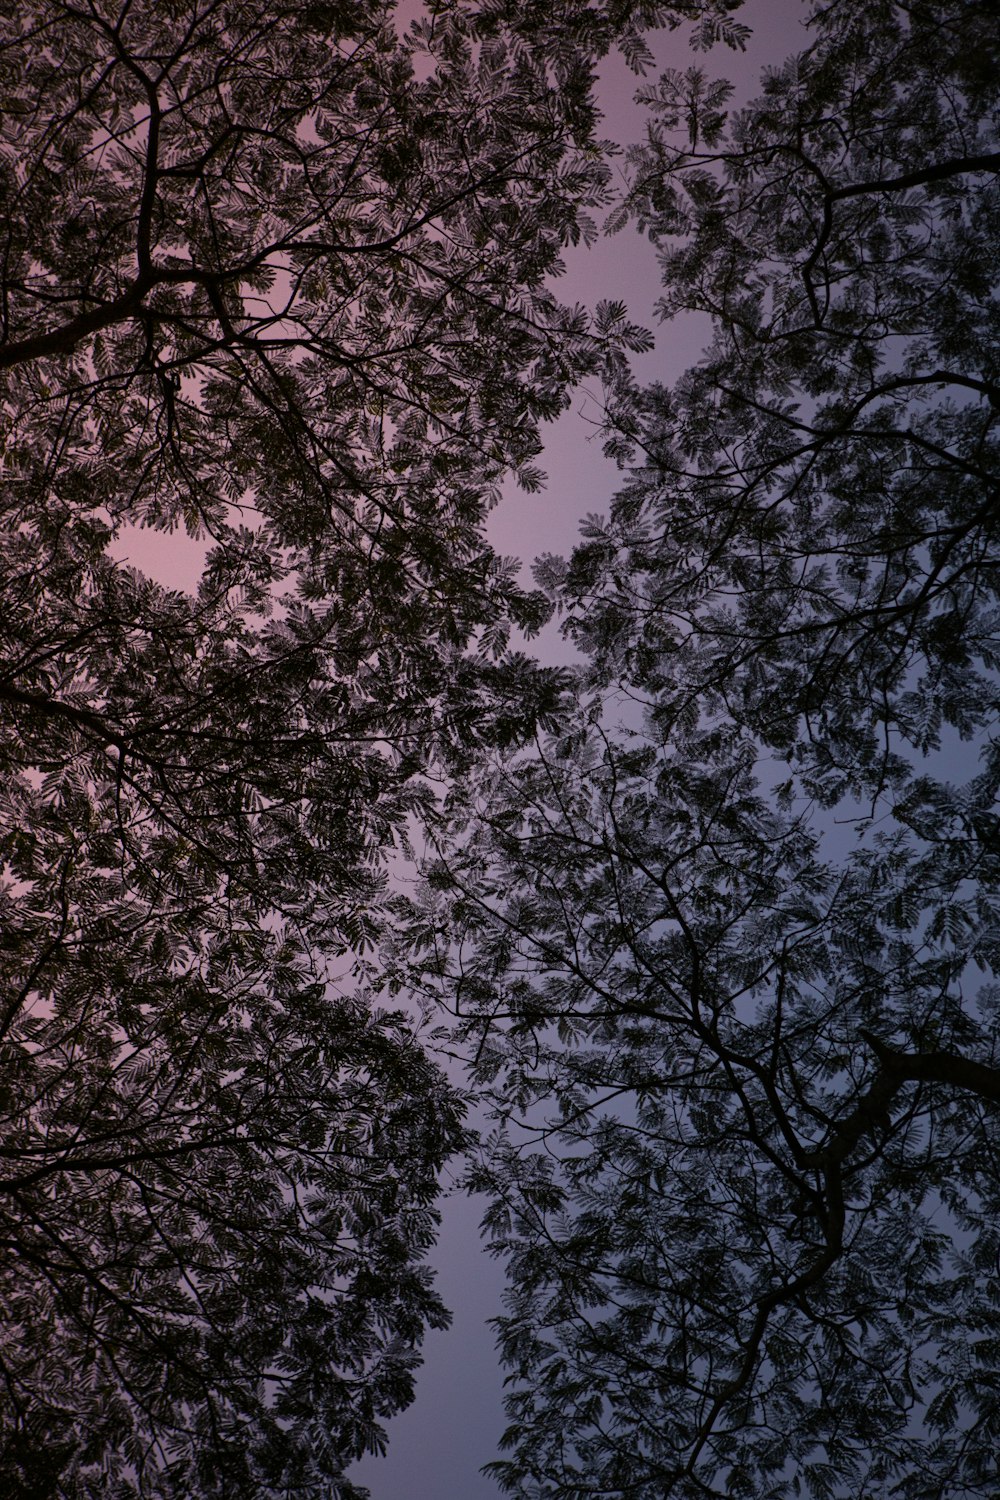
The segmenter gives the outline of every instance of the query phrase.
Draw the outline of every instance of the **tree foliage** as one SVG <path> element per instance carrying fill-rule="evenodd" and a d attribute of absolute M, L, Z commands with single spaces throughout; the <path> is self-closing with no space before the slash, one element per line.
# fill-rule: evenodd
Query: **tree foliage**
<path fill-rule="evenodd" d="M 1000 1143 L 998 617 L 997 37 L 992 6 L 834 2 L 811 12 L 806 50 L 764 78 L 761 96 L 727 119 L 728 88 L 699 69 L 669 72 L 645 93 L 653 115 L 617 222 L 636 214 L 662 252 L 665 313 L 709 312 L 715 335 L 701 362 L 670 387 L 618 390 L 610 408 L 610 447 L 634 466 L 607 519 L 592 517 L 571 560 L 544 558 L 537 571 L 583 653 L 576 704 L 529 756 L 490 757 L 454 792 L 452 829 L 409 921 L 427 956 L 419 982 L 456 1011 L 479 1088 L 492 1099 L 496 1125 L 473 1182 L 492 1197 L 487 1219 L 511 1280 L 498 1342 L 511 1373 L 509 1457 L 492 1467 L 506 1490 L 525 1497 L 979 1497 L 997 1494 L 1000 1444 Z"/>
<path fill-rule="evenodd" d="M 344 1465 L 383 1438 L 379 1420 L 409 1400 L 422 1330 L 446 1319 L 420 1262 L 432 1238 L 435 1173 L 462 1140 L 460 1101 L 399 1016 L 378 1012 L 364 988 L 364 955 L 381 931 L 386 861 L 431 802 L 431 780 L 476 742 L 516 743 L 552 708 L 558 680 L 505 650 L 510 622 L 532 630 L 547 609 L 486 546 L 480 528 L 504 472 L 534 485 L 539 423 L 559 412 L 581 373 L 622 370 L 622 351 L 546 285 L 607 188 L 591 93 L 595 60 L 617 42 L 642 62 L 641 25 L 701 18 L 704 41 L 732 26 L 725 4 L 438 4 L 404 28 L 387 0 L 270 4 L 231 0 L 32 0 L 5 13 L 0 34 L 0 406 L 3 423 L 0 709 L 3 1011 L 0 1015 L 1 1489 L 19 1497 L 350 1495 Z M 146 534 L 184 534 L 205 556 L 196 593 L 171 590 L 124 561 Z"/>

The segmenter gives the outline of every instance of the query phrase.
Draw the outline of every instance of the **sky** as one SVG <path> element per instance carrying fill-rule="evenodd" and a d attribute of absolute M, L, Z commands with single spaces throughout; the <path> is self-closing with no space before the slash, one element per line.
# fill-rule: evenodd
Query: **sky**
<path fill-rule="evenodd" d="M 502 1381 L 488 1321 L 502 1310 L 503 1267 L 486 1253 L 478 1230 L 484 1204 L 469 1199 L 452 1183 L 446 1184 L 441 1235 L 432 1258 L 440 1294 L 454 1314 L 450 1330 L 427 1334 L 414 1403 L 388 1424 L 388 1455 L 366 1458 L 352 1469 L 352 1477 L 370 1487 L 373 1500 L 499 1500 L 500 1488 L 478 1470 L 496 1455 L 503 1426 Z M 489 539 L 500 552 L 522 558 L 526 574 L 534 558 L 545 552 L 568 553 L 574 545 L 579 521 L 589 512 L 606 513 L 621 477 L 603 453 L 599 433 L 599 390 L 585 386 L 575 392 L 570 408 L 549 428 L 541 463 L 549 478 L 543 492 L 528 494 L 509 483 L 487 526 Z M 653 310 L 661 286 L 655 253 L 648 241 L 628 229 L 565 253 L 565 273 L 553 286 L 563 302 L 593 305 L 603 297 L 627 302 L 631 320 L 652 328 L 656 341 L 650 354 L 634 357 L 633 367 L 640 382 L 671 381 L 698 358 L 709 334 L 708 318 L 692 317 L 657 327 Z M 754 32 L 744 55 L 719 49 L 708 56 L 691 53 L 686 40 L 690 27 L 649 37 L 659 68 L 698 65 L 735 82 L 734 105 L 753 97 L 761 70 L 805 46 L 800 0 L 747 0 L 739 16 Z M 207 546 L 186 537 L 126 528 L 112 550 L 172 588 L 196 589 Z M 604 113 L 603 135 L 624 145 L 642 138 L 645 112 L 633 99 L 643 81 L 630 72 L 619 57 L 601 66 L 599 100 Z M 553 622 L 530 647 L 547 663 L 567 662 L 572 655 Z M 420 0 L 401 0 L 400 15 L 415 14 Z"/>
<path fill-rule="evenodd" d="M 503 1268 L 486 1253 L 478 1228 L 484 1205 L 455 1190 L 443 1202 L 443 1227 L 432 1261 L 438 1275 L 438 1290 L 455 1316 L 450 1330 L 427 1335 L 414 1403 L 388 1424 L 388 1455 L 365 1459 L 350 1472 L 369 1487 L 373 1500 L 497 1500 L 502 1491 L 478 1469 L 496 1455 L 503 1426 L 502 1381 L 487 1320 L 501 1312 Z M 549 428 L 541 464 L 549 477 L 544 491 L 528 495 L 509 484 L 488 525 L 489 539 L 502 553 L 521 557 L 526 567 L 542 552 L 568 553 L 574 544 L 579 520 L 589 512 L 606 513 L 621 477 L 613 462 L 604 457 L 596 427 L 600 414 L 598 390 L 578 389 L 568 411 Z M 553 287 L 563 301 L 594 305 L 601 297 L 627 301 L 631 319 L 654 329 L 655 349 L 633 361 L 639 381 L 672 380 L 699 357 L 709 331 L 708 319 L 692 317 L 668 327 L 656 326 L 652 312 L 661 284 L 653 247 L 632 230 L 568 251 L 565 274 Z M 688 51 L 687 28 L 650 37 L 659 68 L 702 65 L 736 83 L 736 105 L 754 96 L 761 69 L 804 47 L 799 0 L 750 0 L 739 15 L 754 31 L 745 55 L 720 49 L 706 58 Z M 602 66 L 599 98 L 605 115 L 604 135 L 623 144 L 642 138 L 644 110 L 633 101 L 641 82 L 615 57 Z M 570 655 L 553 622 L 531 646 L 546 662 L 567 661 Z"/>

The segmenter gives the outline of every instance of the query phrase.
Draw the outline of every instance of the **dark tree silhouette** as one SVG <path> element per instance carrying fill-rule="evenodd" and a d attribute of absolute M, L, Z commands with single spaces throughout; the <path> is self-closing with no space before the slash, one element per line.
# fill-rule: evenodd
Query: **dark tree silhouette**
<path fill-rule="evenodd" d="M 421 1261 L 433 1235 L 435 1173 L 462 1141 L 460 1101 L 402 1021 L 369 1003 L 364 956 L 381 929 L 386 859 L 431 801 L 431 780 L 478 742 L 517 743 L 551 707 L 558 681 L 505 650 L 511 621 L 530 631 L 547 610 L 486 547 L 480 525 L 506 471 L 534 485 L 539 422 L 559 412 L 582 372 L 619 371 L 632 331 L 601 335 L 545 285 L 607 191 L 591 95 L 593 62 L 616 41 L 641 62 L 641 24 L 699 18 L 704 40 L 732 31 L 725 4 L 436 4 L 402 35 L 388 1 L 26 0 L 0 22 L 0 408 L 3 422 L 0 659 L 0 835 L 3 993 L 0 1012 L 0 1491 L 16 1497 L 350 1496 L 344 1465 L 382 1439 L 381 1419 L 409 1400 L 423 1330 L 446 1320 Z M 207 550 L 197 593 L 171 592 L 120 561 L 137 529 L 186 532 Z"/>
<path fill-rule="evenodd" d="M 609 422 L 611 448 L 634 466 L 606 521 L 592 517 L 570 562 L 547 557 L 536 570 L 584 654 L 577 704 L 529 756 L 486 757 L 453 794 L 453 822 L 408 929 L 427 955 L 419 982 L 457 1012 L 479 1091 L 492 1097 L 497 1126 L 473 1181 L 493 1197 L 487 1220 L 510 1267 L 509 1307 L 497 1327 L 511 1375 L 509 1457 L 492 1468 L 507 1490 L 522 1497 L 824 1497 L 985 1500 L 1000 1490 L 1000 986 L 1000 843 L 997 268 L 1000 42 L 990 4 L 832 2 L 811 12 L 807 51 L 765 76 L 761 97 L 727 121 L 728 88 L 695 69 L 668 73 L 649 91 L 650 138 L 631 155 L 631 188 L 618 220 L 637 214 L 664 256 L 664 313 L 710 312 L 716 334 L 702 361 L 672 387 L 615 392 Z"/>

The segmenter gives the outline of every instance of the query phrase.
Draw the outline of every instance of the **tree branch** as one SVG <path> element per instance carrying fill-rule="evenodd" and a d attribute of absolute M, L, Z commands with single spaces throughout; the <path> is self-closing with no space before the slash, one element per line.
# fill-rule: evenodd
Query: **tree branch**
<path fill-rule="evenodd" d="M 872 180 L 829 190 L 827 196 L 833 202 L 877 192 L 890 193 L 972 172 L 1000 172 L 1000 151 L 976 155 L 950 158 L 936 164 L 890 178 Z"/>
<path fill-rule="evenodd" d="M 1000 1104 L 1000 1069 L 945 1051 L 910 1054 L 896 1051 L 862 1027 L 858 1033 L 876 1055 L 880 1067 L 866 1093 L 862 1095 L 850 1116 L 835 1128 L 834 1138 L 828 1146 L 803 1154 L 802 1165 L 826 1169 L 844 1162 L 861 1138 L 886 1117 L 892 1101 L 907 1082 L 941 1083 L 973 1094 L 985 1101 Z"/>

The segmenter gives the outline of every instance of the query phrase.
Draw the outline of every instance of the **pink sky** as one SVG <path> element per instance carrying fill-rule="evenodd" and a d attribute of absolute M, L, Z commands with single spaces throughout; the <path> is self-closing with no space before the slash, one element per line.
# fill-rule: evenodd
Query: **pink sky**
<path fill-rule="evenodd" d="M 499 1489 L 479 1474 L 479 1466 L 494 1456 L 504 1423 L 501 1405 L 502 1380 L 485 1320 L 499 1312 L 503 1270 L 483 1253 L 477 1229 L 481 1206 L 459 1195 L 445 1203 L 445 1227 L 434 1259 L 442 1295 L 456 1316 L 449 1332 L 428 1335 L 415 1403 L 391 1423 L 388 1457 L 363 1461 L 353 1472 L 372 1489 L 373 1500 L 497 1500 Z M 527 565 L 541 552 L 567 553 L 573 546 L 579 519 L 588 512 L 605 512 L 619 481 L 618 471 L 603 455 L 595 427 L 600 415 L 597 390 L 578 389 L 569 410 L 551 427 L 541 463 L 548 473 L 548 485 L 541 494 L 525 494 L 509 484 L 487 527 L 490 540 L 502 552 L 520 556 Z M 707 337 L 707 320 L 693 319 L 666 328 L 654 326 L 652 309 L 660 287 L 655 255 L 649 243 L 629 230 L 566 254 L 566 273 L 554 288 L 563 301 L 593 305 L 600 297 L 626 300 L 633 320 L 655 328 L 655 350 L 634 362 L 640 380 L 672 379 L 697 358 Z M 652 38 L 659 66 L 685 67 L 692 61 L 738 81 L 737 101 L 752 96 L 762 65 L 776 63 L 803 46 L 800 0 L 750 0 L 742 15 L 755 33 L 743 57 L 723 51 L 694 59 L 687 49 L 686 28 Z M 127 528 L 111 550 L 172 588 L 195 589 L 207 546 L 184 536 Z M 602 67 L 601 97 L 606 116 L 605 135 L 625 144 L 642 136 L 643 112 L 632 100 L 639 81 L 614 57 Z M 567 660 L 567 652 L 553 624 L 534 646 L 548 660 Z M 400 15 L 414 14 L 420 0 L 402 0 Z"/>

